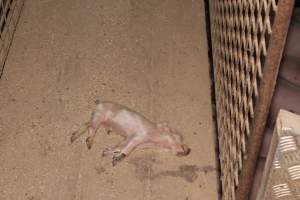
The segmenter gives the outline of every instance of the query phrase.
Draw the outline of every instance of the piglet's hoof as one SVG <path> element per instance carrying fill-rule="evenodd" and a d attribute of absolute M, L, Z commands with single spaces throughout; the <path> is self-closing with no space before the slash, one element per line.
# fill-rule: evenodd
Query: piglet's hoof
<path fill-rule="evenodd" d="M 92 147 L 93 143 L 93 139 L 89 137 L 86 139 L 86 144 L 88 149 L 90 150 Z"/>
<path fill-rule="evenodd" d="M 117 162 L 119 162 L 123 160 L 126 156 L 127 155 L 123 153 L 119 153 L 121 154 L 115 155 L 113 157 L 112 165 L 115 166 L 116 166 Z"/>
<path fill-rule="evenodd" d="M 112 150 L 111 148 L 105 148 L 102 153 L 102 157 L 105 157 L 111 154 Z"/>
<path fill-rule="evenodd" d="M 72 144 L 78 137 L 78 132 L 76 131 L 77 132 L 73 132 L 71 137 L 70 140 Z"/>
<path fill-rule="evenodd" d="M 102 153 L 102 157 L 108 156 L 111 155 L 119 155 L 121 151 L 120 149 L 116 148 L 105 148 Z"/>

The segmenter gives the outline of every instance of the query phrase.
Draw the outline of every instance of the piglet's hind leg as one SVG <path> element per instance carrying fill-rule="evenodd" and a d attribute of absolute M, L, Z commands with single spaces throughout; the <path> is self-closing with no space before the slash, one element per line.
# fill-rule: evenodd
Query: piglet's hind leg
<path fill-rule="evenodd" d="M 91 149 L 94 142 L 94 139 L 96 135 L 97 131 L 99 128 L 101 124 L 102 121 L 103 123 L 103 116 L 98 112 L 93 112 L 91 118 L 91 119 L 88 126 L 88 136 L 86 140 L 86 144 L 88 149 Z"/>
<path fill-rule="evenodd" d="M 98 129 L 95 129 L 90 127 L 88 130 L 88 135 L 89 135 L 86 140 L 86 144 L 88 149 L 91 149 L 94 142 L 94 139 L 96 135 L 96 133 Z"/>
<path fill-rule="evenodd" d="M 72 133 L 70 141 L 71 141 L 72 144 L 75 140 L 76 140 L 88 130 L 88 125 L 87 125 L 89 123 L 86 123 L 86 125 L 82 127 L 81 129 L 76 131 Z"/>
<path fill-rule="evenodd" d="M 119 153 L 114 154 L 112 163 L 114 167 L 119 161 L 120 161 L 124 159 L 127 156 L 139 145 L 144 142 L 144 139 L 140 137 L 132 137 L 131 139 L 127 141 L 127 142 L 124 146 Z"/>
<path fill-rule="evenodd" d="M 108 147 L 104 149 L 102 155 L 103 157 L 112 155 L 112 156 L 116 154 L 119 154 L 124 147 L 128 144 L 129 140 L 133 139 L 131 138 L 133 137 L 129 137 L 119 143 L 113 147 Z"/>

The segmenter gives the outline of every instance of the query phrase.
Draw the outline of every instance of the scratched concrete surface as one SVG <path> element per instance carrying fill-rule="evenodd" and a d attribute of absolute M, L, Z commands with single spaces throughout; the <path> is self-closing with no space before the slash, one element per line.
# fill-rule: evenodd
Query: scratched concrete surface
<path fill-rule="evenodd" d="M 25 4 L 0 84 L 0 200 L 97 200 L 142 199 L 155 200 L 194 200 L 198 199 L 213 200 L 217 199 L 217 181 L 215 167 L 214 139 L 211 120 L 209 78 L 203 1 L 193 0 L 153 0 L 149 1 L 127 0 L 92 0 L 88 1 L 76 0 L 27 0 Z M 102 158 L 101 153 L 104 148 L 118 142 L 121 138 L 115 135 L 106 135 L 102 129 L 98 133 L 94 147 L 87 151 L 83 136 L 71 146 L 70 141 L 70 133 L 88 120 L 96 99 L 115 101 L 135 109 L 154 121 L 169 120 L 183 133 L 186 142 L 193 149 L 189 157 L 179 158 L 165 151 L 149 149 L 135 152 L 116 167 L 111 167 L 111 158 Z"/>

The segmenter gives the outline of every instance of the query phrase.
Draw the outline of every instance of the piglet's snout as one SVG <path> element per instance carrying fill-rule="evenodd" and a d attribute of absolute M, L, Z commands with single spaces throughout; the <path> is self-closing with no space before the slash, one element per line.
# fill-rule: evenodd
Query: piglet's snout
<path fill-rule="evenodd" d="M 179 152 L 178 151 L 176 155 L 180 157 L 189 155 L 191 151 L 191 147 L 190 149 L 187 145 L 182 145 L 182 151 Z"/>

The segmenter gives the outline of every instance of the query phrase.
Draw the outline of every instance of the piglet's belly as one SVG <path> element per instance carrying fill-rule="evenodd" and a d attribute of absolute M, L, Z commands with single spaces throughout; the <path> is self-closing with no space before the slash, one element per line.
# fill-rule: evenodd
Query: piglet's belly
<path fill-rule="evenodd" d="M 137 115 L 133 113 L 131 113 L 125 110 L 123 110 L 119 112 L 111 119 L 112 123 L 111 127 L 112 129 L 120 134 L 125 133 L 126 135 L 130 135 L 138 133 L 139 134 L 146 134 L 147 131 L 146 128 L 143 123 L 142 119 Z"/>

